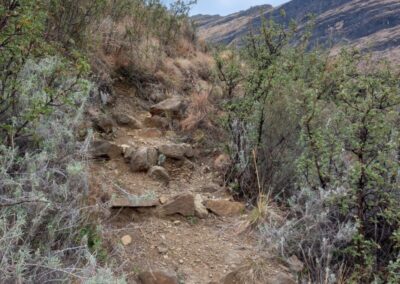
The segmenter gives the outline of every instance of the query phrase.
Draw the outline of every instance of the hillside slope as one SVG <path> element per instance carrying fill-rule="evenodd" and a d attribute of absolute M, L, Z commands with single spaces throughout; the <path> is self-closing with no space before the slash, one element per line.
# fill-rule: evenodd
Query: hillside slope
<path fill-rule="evenodd" d="M 373 51 L 386 51 L 400 47 L 400 1 L 395 0 L 293 0 L 288 3 L 276 8 L 266 9 L 266 6 L 254 7 L 249 10 L 224 17 L 215 16 L 204 21 L 207 16 L 193 18 L 198 27 L 199 37 L 209 42 L 233 45 L 239 44 L 244 35 L 249 32 L 251 26 L 258 28 L 261 24 L 260 10 L 263 16 L 270 18 L 271 16 L 277 23 L 288 24 L 292 19 L 297 22 L 301 31 L 308 19 L 309 14 L 314 14 L 316 23 L 312 38 L 312 44 L 324 44 L 331 43 L 336 44 L 348 42 Z M 281 9 L 285 10 L 286 18 L 281 16 Z"/>

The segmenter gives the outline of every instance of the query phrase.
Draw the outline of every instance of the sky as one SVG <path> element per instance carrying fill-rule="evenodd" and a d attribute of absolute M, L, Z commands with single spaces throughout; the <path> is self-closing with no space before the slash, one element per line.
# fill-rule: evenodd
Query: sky
<path fill-rule="evenodd" d="M 200 14 L 208 14 L 212 15 L 217 14 L 222 15 L 226 15 L 247 9 L 253 6 L 265 4 L 269 4 L 275 6 L 277 6 L 289 1 L 290 0 L 197 0 L 197 5 L 192 8 L 191 15 Z M 164 3 L 168 3 L 173 2 L 173 0 L 163 0 Z"/>

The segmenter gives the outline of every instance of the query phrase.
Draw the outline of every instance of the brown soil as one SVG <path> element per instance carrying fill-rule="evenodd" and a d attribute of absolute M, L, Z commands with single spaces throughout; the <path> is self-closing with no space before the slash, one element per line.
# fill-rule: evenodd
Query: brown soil
<path fill-rule="evenodd" d="M 168 186 L 163 186 L 158 182 L 153 180 L 145 173 L 133 173 L 123 158 L 109 161 L 91 161 L 90 167 L 91 177 L 90 181 L 92 200 L 105 209 L 101 221 L 104 239 L 109 249 L 109 255 L 126 275 L 129 283 L 134 283 L 139 272 L 151 270 L 164 270 L 176 273 L 181 283 L 192 284 L 200 284 L 218 281 L 230 272 L 244 264 L 261 257 L 257 239 L 247 234 L 239 234 L 239 223 L 246 219 L 247 215 L 226 218 L 222 218 L 211 214 L 205 219 L 177 215 L 166 218 L 161 218 L 154 214 L 154 209 L 108 209 L 111 197 L 123 197 L 129 194 L 137 196 L 148 196 L 148 198 L 171 197 L 181 193 L 200 193 L 204 199 L 213 198 L 230 198 L 229 192 L 225 190 L 215 192 L 203 191 L 203 188 L 218 181 L 218 174 L 210 170 L 213 161 L 211 157 L 198 156 L 190 160 L 182 161 L 167 160 L 165 166 L 172 179 Z M 113 136 L 109 139 L 120 145 L 139 145 L 156 146 L 170 142 L 180 142 L 182 137 L 173 131 L 162 131 L 162 136 L 154 135 L 143 135 L 145 129 L 138 130 L 116 127 Z M 125 113 L 143 121 L 148 114 L 146 105 L 136 97 L 134 92 L 120 87 L 117 91 L 117 99 L 111 111 Z M 120 239 L 127 234 L 133 239 L 131 243 L 125 247 Z M 272 264 L 271 273 L 277 272 Z M 94 136 L 101 136 L 97 132 Z"/>

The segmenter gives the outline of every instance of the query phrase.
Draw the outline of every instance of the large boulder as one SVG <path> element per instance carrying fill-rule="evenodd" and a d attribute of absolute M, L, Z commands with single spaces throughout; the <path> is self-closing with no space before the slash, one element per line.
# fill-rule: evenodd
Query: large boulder
<path fill-rule="evenodd" d="M 126 114 L 118 113 L 114 113 L 113 116 L 116 121 L 119 125 L 133 129 L 139 129 L 143 128 L 143 126 L 141 122 L 135 118 Z"/>
<path fill-rule="evenodd" d="M 159 152 L 169 158 L 181 160 L 185 158 L 186 157 L 190 158 L 194 155 L 192 146 L 187 144 L 174 144 L 170 143 L 172 144 L 167 144 L 159 146 L 158 148 Z"/>
<path fill-rule="evenodd" d="M 139 283 L 144 284 L 179 284 L 177 277 L 178 276 L 162 271 L 146 271 L 144 272 L 143 272 L 138 275 Z"/>
<path fill-rule="evenodd" d="M 234 202 L 227 200 L 207 200 L 205 203 L 205 207 L 215 214 L 219 216 L 223 216 L 225 217 L 239 215 L 245 210 L 245 208 L 244 204 L 238 202 Z"/>
<path fill-rule="evenodd" d="M 117 158 L 121 156 L 122 156 L 122 150 L 119 146 L 108 141 L 98 140 L 100 141 L 94 141 L 91 146 L 91 150 L 90 152 L 92 157 L 98 159 L 106 159 L 108 160 Z"/>
<path fill-rule="evenodd" d="M 166 169 L 160 166 L 154 166 L 148 171 L 149 176 L 155 180 L 156 180 L 165 185 L 169 185 L 168 184 L 170 180 L 170 177 Z"/>
<path fill-rule="evenodd" d="M 183 115 L 185 109 L 185 105 L 183 99 L 179 97 L 174 97 L 164 100 L 157 104 L 153 105 L 150 109 L 150 113 L 153 115 L 174 116 L 179 117 Z"/>
<path fill-rule="evenodd" d="M 141 147 L 137 149 L 131 154 L 130 165 L 130 167 L 133 172 L 146 171 L 150 169 L 151 167 L 156 165 L 158 160 L 158 154 L 157 149 L 156 149 L 152 147 Z"/>

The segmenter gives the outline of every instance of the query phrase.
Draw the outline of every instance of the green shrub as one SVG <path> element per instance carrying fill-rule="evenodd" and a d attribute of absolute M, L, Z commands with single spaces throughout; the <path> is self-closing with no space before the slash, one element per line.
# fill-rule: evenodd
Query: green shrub
<path fill-rule="evenodd" d="M 383 63 L 375 62 L 353 50 L 345 50 L 333 57 L 324 52 L 307 50 L 307 38 L 294 46 L 289 45 L 291 32 L 271 23 L 263 27 L 259 36 L 251 36 L 243 58 L 250 70 L 246 80 L 246 93 L 244 97 L 237 96 L 227 105 L 228 115 L 228 129 L 232 137 L 231 150 L 233 160 L 232 181 L 238 182 L 242 196 L 255 200 L 260 191 L 256 183 L 260 182 L 262 194 L 266 191 L 274 193 L 275 199 L 288 206 L 290 219 L 283 225 L 276 227 L 265 223 L 264 231 L 265 241 L 287 257 L 295 254 L 307 264 L 304 276 L 313 282 L 322 283 L 327 279 L 333 284 L 341 274 L 356 283 L 386 282 L 397 277 L 399 249 L 398 231 L 400 216 L 397 209 L 400 205 L 399 178 L 399 117 L 400 91 L 398 74 Z"/>

